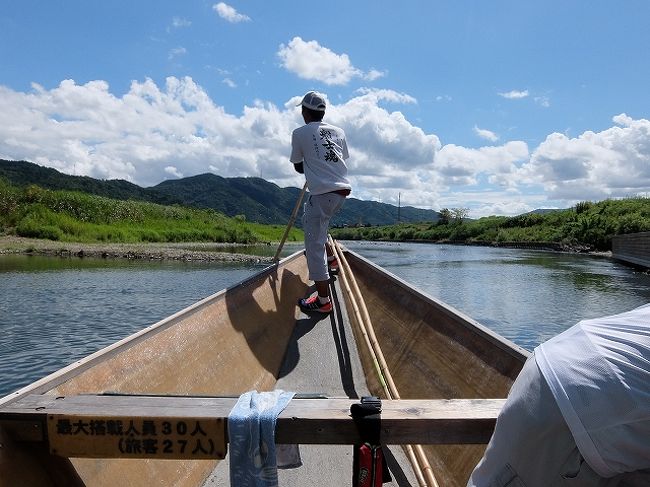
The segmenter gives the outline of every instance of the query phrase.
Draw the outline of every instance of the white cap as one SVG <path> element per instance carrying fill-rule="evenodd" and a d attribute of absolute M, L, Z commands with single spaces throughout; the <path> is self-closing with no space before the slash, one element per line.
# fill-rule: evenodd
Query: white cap
<path fill-rule="evenodd" d="M 317 111 L 326 111 L 326 104 L 324 95 L 314 91 L 308 91 L 304 96 L 300 104 L 295 106 L 303 106 L 309 109 Z"/>

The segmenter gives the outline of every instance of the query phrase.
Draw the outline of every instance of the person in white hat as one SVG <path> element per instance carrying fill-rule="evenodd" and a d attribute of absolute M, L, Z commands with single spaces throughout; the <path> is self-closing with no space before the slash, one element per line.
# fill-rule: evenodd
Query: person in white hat
<path fill-rule="evenodd" d="M 344 131 L 339 127 L 323 122 L 326 106 L 325 96 L 313 90 L 304 95 L 300 104 L 305 125 L 294 130 L 292 134 L 292 147 L 290 159 L 296 171 L 305 175 L 309 196 L 304 205 L 303 228 L 305 235 L 305 249 L 310 279 L 316 283 L 317 294 L 307 298 L 300 299 L 298 303 L 301 309 L 308 312 L 330 313 L 332 309 L 328 284 L 330 271 L 335 271 L 338 265 L 327 243 L 327 234 L 331 218 L 341 207 L 351 191 L 351 186 L 347 178 L 347 167 L 345 160 L 349 158 L 348 148 Z"/>
<path fill-rule="evenodd" d="M 537 347 L 518 376 L 498 417 L 495 430 L 484 455 L 470 477 L 467 487 L 645 487 L 650 486 L 650 304 L 621 314 L 582 321 Z"/>

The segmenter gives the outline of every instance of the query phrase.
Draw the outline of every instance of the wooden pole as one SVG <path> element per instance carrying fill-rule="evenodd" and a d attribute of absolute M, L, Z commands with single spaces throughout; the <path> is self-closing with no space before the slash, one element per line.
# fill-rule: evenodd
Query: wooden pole
<path fill-rule="evenodd" d="M 301 203 L 307 188 L 307 183 L 305 182 L 289 220 L 283 236 L 273 259 L 275 263 L 278 262 L 281 251 L 295 220 Z"/>
<path fill-rule="evenodd" d="M 370 344 L 369 350 L 378 370 L 380 380 L 389 399 L 401 399 L 376 337 L 365 302 L 349 265 L 338 243 L 329 236 L 330 244 L 340 263 L 341 275 L 349 277 L 354 292 L 349 295 L 355 309 L 355 315 L 359 323 L 367 345 Z M 427 487 L 440 487 L 421 445 L 405 445 L 405 450 L 420 484 Z M 362 320 L 358 319 L 357 308 L 361 311 Z M 350 286 L 346 285 L 346 291 Z"/>
<path fill-rule="evenodd" d="M 364 339 L 367 348 L 371 356 L 374 367 L 386 398 L 389 399 L 394 399 L 393 392 L 387 383 L 384 371 L 388 367 L 382 367 L 381 362 L 385 363 L 379 347 L 372 344 L 368 328 L 369 321 L 366 321 L 362 315 L 361 310 L 356 295 L 352 290 L 347 278 L 348 274 L 355 283 L 351 270 L 338 244 L 334 242 L 331 236 L 329 236 L 329 243 L 340 264 L 340 275 L 343 281 L 344 288 L 348 296 L 354 312 L 356 320 L 359 326 L 359 330 Z M 428 487 L 420 466 L 418 459 L 411 445 L 403 445 L 406 454 L 420 487 Z M 380 358 L 376 351 L 379 348 Z"/>

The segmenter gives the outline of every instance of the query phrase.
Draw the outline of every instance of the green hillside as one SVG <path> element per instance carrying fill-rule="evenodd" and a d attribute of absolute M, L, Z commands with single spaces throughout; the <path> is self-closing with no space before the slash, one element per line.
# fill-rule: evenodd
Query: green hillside
<path fill-rule="evenodd" d="M 69 242 L 137 243 L 142 242 L 211 242 L 250 243 L 280 241 L 286 225 L 265 225 L 249 222 L 242 215 L 231 218 L 213 210 L 161 205 L 154 203 L 133 200 L 125 201 L 75 191 L 43 189 L 35 185 L 18 188 L 0 177 L 0 234 L 4 234 Z M 303 240 L 302 232 L 294 228 L 288 238 L 291 242 Z"/>
<path fill-rule="evenodd" d="M 224 178 L 210 173 L 181 179 L 165 181 L 151 188 L 156 194 L 172 201 L 177 201 L 186 206 L 201 208 L 210 208 L 229 216 L 244 215 L 248 221 L 264 223 L 287 223 L 301 190 L 297 188 L 283 188 L 259 178 Z"/>
<path fill-rule="evenodd" d="M 281 237 L 286 223 L 267 225 L 251 222 L 242 213 L 231 218 L 213 209 L 168 205 L 132 199 L 123 200 L 76 191 L 47 189 L 36 185 L 16 185 L 0 177 L 0 234 L 5 234 L 72 242 L 221 242 L 248 243 L 278 241 Z M 453 212 L 446 210 L 438 221 L 379 226 L 334 228 L 331 233 L 338 239 L 349 239 L 442 242 L 491 245 L 538 245 L 576 250 L 610 250 L 612 235 L 650 231 L 650 198 L 629 198 L 621 200 L 607 200 L 599 202 L 583 202 L 568 210 L 533 212 L 513 217 L 487 217 L 476 220 L 454 218 Z M 216 191 L 230 191 L 228 199 L 242 198 L 241 193 L 252 190 L 261 201 L 277 200 L 278 192 L 268 191 L 269 183 L 259 179 L 236 178 L 226 184 L 217 176 L 205 175 L 178 181 L 173 184 L 162 183 L 162 198 L 174 199 L 177 191 L 187 192 L 195 198 L 197 206 L 201 206 L 200 195 Z M 285 204 L 295 204 L 298 189 L 287 195 Z M 288 240 L 302 240 L 302 233 L 294 228 Z M 363 209 L 369 202 L 360 202 L 358 219 L 364 218 Z M 127 182 L 113 182 L 118 187 L 132 189 Z M 96 180 L 81 179 L 93 188 Z M 101 191 L 107 187 L 97 186 Z"/>
<path fill-rule="evenodd" d="M 261 178 L 225 178 L 212 174 L 204 174 L 180 179 L 168 180 L 150 188 L 144 188 L 122 180 L 99 180 L 82 176 L 72 176 L 28 162 L 0 160 L 0 175 L 13 184 L 22 187 L 34 184 L 46 189 L 78 191 L 115 199 L 144 201 L 165 205 L 175 204 L 206 209 L 212 209 L 231 217 L 242 215 L 250 222 L 285 225 L 290 217 L 300 192 L 299 188 L 282 188 Z M 364 201 L 350 197 L 331 223 L 336 226 L 365 224 L 374 225 L 395 224 L 399 220 L 404 222 L 437 221 L 439 216 L 438 212 L 410 207 L 399 208 L 388 204 Z M 301 227 L 299 218 L 295 225 Z"/>

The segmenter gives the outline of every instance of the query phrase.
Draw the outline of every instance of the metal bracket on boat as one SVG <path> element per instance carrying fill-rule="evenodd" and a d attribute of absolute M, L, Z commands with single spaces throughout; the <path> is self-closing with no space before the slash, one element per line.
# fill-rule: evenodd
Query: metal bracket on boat
<path fill-rule="evenodd" d="M 381 433 L 381 399 L 375 396 L 364 396 L 359 403 L 353 403 L 350 407 L 350 411 L 353 419 L 358 429 L 361 439 L 361 443 L 368 443 L 372 445 L 379 445 Z"/>

